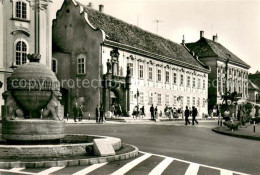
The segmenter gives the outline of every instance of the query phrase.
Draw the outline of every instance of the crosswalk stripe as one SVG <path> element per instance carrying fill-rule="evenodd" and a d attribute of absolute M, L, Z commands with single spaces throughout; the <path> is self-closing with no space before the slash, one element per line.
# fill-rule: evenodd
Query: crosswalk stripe
<path fill-rule="evenodd" d="M 39 175 L 44 175 L 49 174 L 64 168 L 64 166 L 62 167 L 53 167 L 45 170 L 38 173 L 36 174 Z"/>
<path fill-rule="evenodd" d="M 18 172 L 24 169 L 25 168 L 13 168 L 9 170 L 13 172 Z"/>
<path fill-rule="evenodd" d="M 233 172 L 229 170 L 221 169 L 220 171 L 220 175 L 233 175 Z"/>
<path fill-rule="evenodd" d="M 110 175 L 122 175 L 126 173 L 137 165 L 151 156 L 151 154 L 147 154 L 149 153 L 145 154 L 142 156 L 128 163 Z"/>
<path fill-rule="evenodd" d="M 109 162 L 105 162 L 105 163 L 94 164 L 77 172 L 72 175 L 85 175 L 103 166 L 107 164 Z"/>
<path fill-rule="evenodd" d="M 199 168 L 199 164 L 193 163 L 192 162 L 186 171 L 185 175 L 197 175 Z"/>
<path fill-rule="evenodd" d="M 31 175 L 35 175 L 35 173 L 26 172 L 18 171 L 14 172 L 10 170 L 2 169 L 0 169 L 0 175 L 1 175 L 1 172 L 7 172 L 11 173 L 9 172 L 13 173 L 11 172 L 19 174 Z"/>
<path fill-rule="evenodd" d="M 165 158 L 162 162 L 155 167 L 149 174 L 150 175 L 158 175 L 162 174 L 165 169 L 169 166 L 174 159 L 172 158 Z"/>

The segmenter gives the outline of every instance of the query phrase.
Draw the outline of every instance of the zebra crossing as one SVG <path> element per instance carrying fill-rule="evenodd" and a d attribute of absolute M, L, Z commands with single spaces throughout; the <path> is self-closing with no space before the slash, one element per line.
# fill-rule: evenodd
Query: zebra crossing
<path fill-rule="evenodd" d="M 20 168 L 4 169 L 0 169 L 0 175 L 37 175 L 44 175 L 48 174 L 55 175 L 84 175 L 88 174 L 95 175 L 108 175 L 106 174 L 115 175 L 129 175 L 133 174 L 137 175 L 141 174 L 156 175 L 175 175 L 173 174 L 182 175 L 230 175 L 246 175 L 246 174 L 229 170 L 219 168 L 200 164 L 179 159 L 171 157 L 149 153 L 143 152 L 140 151 L 139 156 L 132 159 L 109 162 L 90 165 L 86 166 L 64 167 L 40 168 Z"/>

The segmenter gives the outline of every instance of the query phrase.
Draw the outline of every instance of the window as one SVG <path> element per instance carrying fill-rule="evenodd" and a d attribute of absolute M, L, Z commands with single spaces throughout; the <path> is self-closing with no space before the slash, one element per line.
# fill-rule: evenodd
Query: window
<path fill-rule="evenodd" d="M 190 106 L 190 97 L 187 97 L 187 106 Z"/>
<path fill-rule="evenodd" d="M 200 107 L 200 98 L 197 98 L 197 107 Z"/>
<path fill-rule="evenodd" d="M 15 59 L 16 65 L 20 65 L 26 63 L 27 61 L 27 49 L 28 51 L 26 43 L 23 41 L 18 41 L 15 46 L 16 48 L 16 61 Z"/>
<path fill-rule="evenodd" d="M 206 87 L 206 83 L 204 78 L 203 80 L 203 89 L 207 88 Z"/>
<path fill-rule="evenodd" d="M 193 97 L 193 101 L 192 105 L 195 106 L 195 97 Z"/>
<path fill-rule="evenodd" d="M 144 78 L 143 75 L 143 65 L 139 65 L 139 78 Z"/>
<path fill-rule="evenodd" d="M 192 87 L 195 88 L 195 82 L 196 80 L 193 76 L 193 80 Z"/>
<path fill-rule="evenodd" d="M 184 101 L 183 100 L 183 96 L 179 96 L 180 105 L 183 106 Z"/>
<path fill-rule="evenodd" d="M 158 105 L 161 105 L 161 94 L 158 93 L 157 97 L 158 95 Z"/>
<path fill-rule="evenodd" d="M 130 76 L 133 77 L 133 63 L 127 63 L 127 67 L 128 65 L 130 69 Z"/>
<path fill-rule="evenodd" d="M 176 84 L 177 82 L 177 74 L 175 73 L 173 73 L 173 84 Z"/>
<path fill-rule="evenodd" d="M 161 82 L 159 81 L 161 81 L 161 70 L 159 68 L 157 71 L 157 81 Z"/>
<path fill-rule="evenodd" d="M 198 83 L 197 88 L 200 89 L 201 87 L 201 80 L 202 79 L 198 78 Z"/>
<path fill-rule="evenodd" d="M 16 13 L 15 17 L 18 18 L 23 19 L 27 19 L 27 4 L 24 2 L 18 1 L 17 3 L 16 1 L 16 5 L 15 7 Z"/>
<path fill-rule="evenodd" d="M 153 68 L 151 67 L 149 67 L 148 73 L 149 75 L 148 76 L 149 80 L 152 80 L 153 78 Z"/>
<path fill-rule="evenodd" d="M 130 98 L 129 96 L 130 103 L 133 103 L 133 98 L 134 94 L 133 96 L 133 91 L 130 91 Z"/>
<path fill-rule="evenodd" d="M 78 70 L 78 74 L 85 74 L 85 58 L 78 58 L 77 60 Z"/>
<path fill-rule="evenodd" d="M 149 103 L 150 105 L 153 104 L 153 93 L 150 93 L 149 96 Z"/>
<path fill-rule="evenodd" d="M 169 104 L 169 94 L 166 94 L 165 97 L 165 102 L 168 106 Z"/>
<path fill-rule="evenodd" d="M 202 108 L 203 107 L 205 107 L 205 98 L 203 98 Z"/>
<path fill-rule="evenodd" d="M 165 79 L 166 83 L 169 83 L 169 71 L 164 72 L 167 73 L 165 75 Z"/>
<path fill-rule="evenodd" d="M 139 92 L 140 102 L 140 104 L 143 104 L 144 102 L 144 92 Z"/>
<path fill-rule="evenodd" d="M 185 85 L 184 84 L 184 78 L 183 74 L 181 74 L 180 83 L 181 86 Z"/>
<path fill-rule="evenodd" d="M 57 60 L 53 58 L 52 61 L 52 71 L 55 73 L 57 73 Z"/>
<path fill-rule="evenodd" d="M 190 76 L 187 76 L 187 87 L 190 87 Z"/>

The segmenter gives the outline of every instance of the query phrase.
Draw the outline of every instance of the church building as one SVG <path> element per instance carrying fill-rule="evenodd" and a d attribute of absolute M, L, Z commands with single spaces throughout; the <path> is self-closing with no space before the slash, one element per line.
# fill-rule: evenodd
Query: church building
<path fill-rule="evenodd" d="M 194 54 L 183 44 L 175 43 L 158 35 L 149 32 L 104 13 L 102 4 L 97 11 L 90 6 L 87 6 L 73 0 L 64 0 L 62 7 L 57 13 L 56 19 L 53 22 L 53 59 L 55 64 L 53 67 L 58 78 L 61 83 L 63 96 L 63 103 L 66 112 L 72 113 L 72 107 L 76 102 L 83 105 L 84 116 L 93 116 L 97 105 L 102 105 L 106 111 L 110 110 L 112 105 L 116 103 L 121 105 L 124 115 L 131 115 L 133 108 L 137 105 L 145 107 L 146 115 L 150 115 L 149 109 L 151 105 L 157 106 L 159 111 L 163 111 L 166 106 L 184 109 L 186 105 L 190 107 L 196 106 L 199 112 L 200 116 L 208 112 L 208 75 L 211 69 L 198 60 Z"/>

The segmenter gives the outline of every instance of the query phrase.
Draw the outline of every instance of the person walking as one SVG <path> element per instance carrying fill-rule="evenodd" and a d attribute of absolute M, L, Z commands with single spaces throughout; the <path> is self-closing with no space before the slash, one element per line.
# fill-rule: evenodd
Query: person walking
<path fill-rule="evenodd" d="M 118 104 L 117 109 L 117 117 L 119 118 L 120 117 L 122 113 L 122 109 L 120 104 Z"/>
<path fill-rule="evenodd" d="M 151 107 L 150 106 L 151 119 L 154 120 L 154 110 L 155 110 L 153 106 L 153 103 Z"/>
<path fill-rule="evenodd" d="M 78 109 L 78 121 L 82 121 L 83 115 L 82 105 L 80 105 Z"/>
<path fill-rule="evenodd" d="M 197 119 L 196 121 L 197 112 L 198 114 L 197 107 L 196 109 L 194 105 L 192 108 L 192 125 L 194 125 L 194 120 L 196 123 L 197 125 L 198 123 Z"/>
<path fill-rule="evenodd" d="M 185 125 L 190 124 L 190 122 L 188 118 L 189 118 L 190 114 L 190 109 L 189 111 L 188 106 L 186 106 L 186 109 L 184 113 L 185 113 Z"/>
<path fill-rule="evenodd" d="M 95 113 L 96 117 L 96 123 L 98 123 L 99 119 L 99 106 L 97 104 Z"/>
<path fill-rule="evenodd" d="M 102 122 L 103 124 L 104 118 L 103 120 L 104 115 L 104 111 L 102 106 L 101 104 L 99 111 L 100 116 L 99 117 L 99 122 Z"/>
<path fill-rule="evenodd" d="M 74 118 L 74 122 L 78 122 L 77 121 L 76 119 L 78 118 L 78 106 L 77 101 L 74 105 L 73 110 Z"/>
<path fill-rule="evenodd" d="M 112 118 L 113 117 L 115 116 L 115 106 L 114 103 L 111 107 Z"/>
<path fill-rule="evenodd" d="M 158 119 L 158 110 L 157 106 L 156 106 L 154 111 L 156 119 Z"/>
<path fill-rule="evenodd" d="M 145 109 L 143 105 L 141 108 L 141 113 L 142 119 L 145 115 Z"/>

